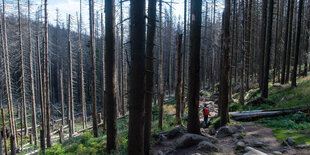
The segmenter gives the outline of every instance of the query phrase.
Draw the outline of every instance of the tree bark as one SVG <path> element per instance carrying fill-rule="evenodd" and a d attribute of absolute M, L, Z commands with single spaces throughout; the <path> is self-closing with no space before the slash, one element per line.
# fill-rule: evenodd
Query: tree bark
<path fill-rule="evenodd" d="M 144 119 L 145 113 L 144 115 L 145 109 L 144 101 L 145 89 L 145 68 L 146 70 L 145 61 L 145 29 L 146 25 L 145 20 L 145 0 L 131 0 L 130 11 L 130 16 L 131 20 L 130 23 L 130 31 L 131 53 L 131 57 L 130 78 L 129 85 L 130 83 L 129 101 L 130 105 L 129 110 L 130 110 L 129 121 L 128 144 L 128 155 L 144 155 Z"/>
<path fill-rule="evenodd" d="M 189 109 L 188 114 L 188 125 L 187 123 L 188 132 L 191 133 L 199 134 L 200 132 L 200 124 L 198 112 L 199 104 L 199 97 L 200 79 L 199 75 L 200 65 L 200 48 L 201 26 L 201 17 L 202 1 L 200 0 L 194 0 L 192 1 L 191 2 L 191 16 L 190 21 L 191 19 L 190 34 L 190 45 L 189 74 L 188 105 Z"/>
<path fill-rule="evenodd" d="M 291 85 L 292 87 L 296 87 L 297 85 L 296 81 L 297 71 L 298 60 L 300 47 L 301 33 L 301 28 L 303 11 L 304 7 L 303 9 L 303 0 L 300 0 L 299 3 L 298 21 L 297 30 L 297 36 L 295 49 L 295 53 L 294 66 L 292 74 L 292 81 Z"/>
<path fill-rule="evenodd" d="M 158 63 L 159 67 L 158 68 L 158 92 L 159 100 L 158 98 L 159 108 L 159 115 L 158 122 L 159 120 L 158 126 L 161 130 L 162 128 L 163 111 L 164 93 L 164 80 L 163 73 L 164 75 L 163 62 L 164 62 L 163 59 L 164 59 L 162 45 L 162 0 L 159 0 L 159 54 Z"/>
<path fill-rule="evenodd" d="M 6 81 L 6 90 L 8 105 L 9 116 L 10 128 L 10 134 L 11 132 L 14 136 L 15 134 L 15 125 L 13 101 L 12 97 L 11 80 L 10 65 L 8 49 L 7 38 L 6 26 L 5 7 L 5 1 L 3 0 L 3 7 L 2 22 L 1 26 L 2 26 L 1 30 L 2 41 L 2 45 L 4 60 L 5 73 Z M 16 145 L 16 141 L 14 138 L 15 143 Z"/>
<path fill-rule="evenodd" d="M 260 45 L 261 50 L 260 55 L 260 62 L 259 71 L 260 69 L 259 76 L 259 81 L 260 89 L 261 91 L 265 88 L 263 88 L 264 68 L 265 64 L 265 60 L 266 38 L 267 16 L 267 10 L 268 4 L 267 0 L 263 0 L 262 11 L 262 24 L 261 28 Z"/>
<path fill-rule="evenodd" d="M 290 11 L 290 19 L 289 23 L 290 23 L 288 35 L 290 36 L 288 36 L 287 53 L 287 57 L 286 62 L 287 60 L 286 64 L 287 64 L 286 68 L 286 72 L 285 83 L 288 83 L 289 81 L 291 66 L 291 53 L 292 47 L 291 49 L 292 41 L 292 36 L 294 36 L 292 32 L 293 27 L 294 9 L 294 5 L 295 1 L 293 0 L 291 0 Z"/>
<path fill-rule="evenodd" d="M 269 7 L 268 22 L 267 35 L 266 42 L 267 40 L 266 49 L 265 59 L 264 72 L 263 84 L 262 97 L 264 98 L 268 98 L 268 85 L 269 77 L 270 59 L 271 48 L 272 38 L 272 30 L 273 20 L 273 16 L 274 0 L 269 0 Z"/>
<path fill-rule="evenodd" d="M 147 73 L 146 71 L 145 90 L 146 90 L 145 97 L 145 118 L 144 139 L 144 153 L 145 155 L 149 155 L 150 153 L 151 127 L 152 129 L 152 100 L 154 89 L 154 65 L 155 47 L 154 49 L 155 41 L 156 21 L 156 0 L 149 0 L 148 3 L 148 18 L 147 33 L 147 37 L 146 58 L 146 67 Z"/>
<path fill-rule="evenodd" d="M 220 99 L 219 97 L 220 107 L 218 108 L 221 108 L 220 113 L 221 118 L 220 123 L 221 126 L 225 126 L 229 121 L 228 108 L 228 102 L 229 85 L 228 83 L 229 79 L 228 75 L 230 66 L 229 65 L 229 55 L 230 47 L 229 49 L 230 43 L 230 0 L 225 0 L 224 19 L 224 34 L 223 42 L 224 40 L 222 55 L 222 63 L 221 61 L 222 66 L 222 70 L 220 84 Z"/>
<path fill-rule="evenodd" d="M 27 117 L 26 98 L 25 78 L 25 67 L 24 60 L 23 43 L 23 38 L 21 21 L 20 4 L 20 0 L 18 0 L 18 22 L 19 28 L 18 26 L 19 36 L 19 48 L 20 52 L 21 70 L 21 97 L 21 101 L 23 109 L 23 115 L 24 121 L 23 119 L 25 131 L 25 135 L 28 135 L 27 122 Z"/>
<path fill-rule="evenodd" d="M 106 37 L 106 41 L 105 48 L 106 46 L 105 63 L 105 74 L 106 84 L 105 82 L 106 90 L 106 98 L 105 102 L 107 105 L 107 150 L 109 154 L 113 150 L 118 150 L 118 146 L 117 135 L 118 134 L 117 127 L 117 105 L 115 96 L 114 92 L 115 84 L 113 78 L 114 78 L 115 70 L 114 66 L 115 64 L 115 52 L 116 54 L 115 45 L 115 0 L 105 0 L 106 24 L 106 32 L 105 30 Z"/>
<path fill-rule="evenodd" d="M 33 70 L 33 58 L 32 41 L 32 33 L 31 24 L 30 13 L 30 9 L 31 3 L 30 5 L 30 0 L 28 0 L 28 24 L 29 42 L 29 49 L 30 67 L 30 72 L 31 90 L 31 95 L 32 115 L 32 134 L 34 142 L 34 143 L 37 147 L 37 129 L 36 127 L 37 125 L 36 120 L 37 122 L 36 115 L 36 110 L 35 89 L 34 79 Z"/>
<path fill-rule="evenodd" d="M 98 137 L 98 129 L 97 114 L 97 110 L 96 105 L 97 101 L 96 97 L 96 52 L 95 41 L 94 22 L 94 0 L 89 0 L 89 8 L 90 26 L 90 34 L 91 52 L 91 99 L 92 105 L 93 131 L 94 137 Z"/>
<path fill-rule="evenodd" d="M 181 49 L 182 47 L 182 34 L 177 34 L 176 41 L 176 48 L 177 46 L 175 62 L 176 62 L 176 69 L 175 73 L 176 77 L 175 87 L 175 91 L 176 109 L 176 121 L 178 125 L 180 125 L 182 124 L 181 119 L 181 75 L 182 71 L 181 67 L 182 59 L 181 61 L 182 55 Z"/>

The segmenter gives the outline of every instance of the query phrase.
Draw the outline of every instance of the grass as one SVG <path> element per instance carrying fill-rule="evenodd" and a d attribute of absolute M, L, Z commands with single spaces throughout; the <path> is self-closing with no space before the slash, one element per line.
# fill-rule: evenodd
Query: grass
<path fill-rule="evenodd" d="M 230 111 L 243 111 L 256 110 L 277 109 L 285 109 L 290 108 L 301 107 L 310 106 L 310 76 L 304 78 L 300 78 L 296 81 L 298 82 L 298 87 L 294 88 L 292 88 L 290 84 L 286 84 L 281 86 L 273 86 L 270 82 L 269 85 L 269 96 L 266 100 L 267 103 L 263 103 L 258 106 L 254 106 L 245 104 L 246 105 L 241 105 L 235 102 L 234 102 L 229 105 Z M 251 101 L 256 99 L 261 96 L 258 88 L 257 88 L 249 90 L 246 94 L 248 94 L 245 98 L 246 101 Z M 233 99 L 238 99 L 239 97 L 239 93 L 237 93 L 233 95 Z M 270 104 L 266 104 L 269 103 L 274 103 L 274 105 Z"/>
<path fill-rule="evenodd" d="M 91 131 L 88 131 L 83 134 L 79 136 L 67 140 L 62 144 L 57 143 L 53 145 L 52 148 L 46 150 L 45 154 L 50 155 L 59 155 L 57 154 L 73 155 L 78 154 L 76 155 L 97 154 L 104 154 L 106 151 L 106 135 L 101 135 L 97 138 L 94 138 Z M 175 126 L 175 120 L 174 115 L 170 115 L 174 108 L 171 104 L 166 104 L 164 107 L 163 125 L 162 129 L 158 128 L 158 106 L 154 106 L 152 113 L 153 114 L 151 143 L 152 145 L 156 143 L 156 139 L 154 137 L 158 132 L 170 130 Z M 111 154 L 121 154 L 119 155 L 127 154 L 128 140 L 128 130 L 129 118 L 118 120 L 118 135 L 119 151 Z M 103 132 L 98 132 L 101 133 Z"/>
<path fill-rule="evenodd" d="M 295 139 L 297 145 L 300 144 L 310 144 L 310 119 L 305 113 L 300 112 L 286 116 L 282 116 L 271 118 L 266 118 L 258 120 L 255 122 L 265 126 L 273 129 L 274 136 L 283 141 L 290 137 Z"/>

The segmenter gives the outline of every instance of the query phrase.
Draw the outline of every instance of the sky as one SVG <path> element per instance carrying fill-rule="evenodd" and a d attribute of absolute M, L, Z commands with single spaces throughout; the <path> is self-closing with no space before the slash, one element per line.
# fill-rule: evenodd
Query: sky
<path fill-rule="evenodd" d="M 77 12 L 79 12 L 80 8 L 80 0 L 48 0 L 48 6 L 49 22 L 54 25 L 55 25 L 56 21 L 56 9 L 59 9 L 60 16 L 60 20 L 61 22 L 65 22 L 68 14 L 71 14 L 72 18 L 71 21 L 73 22 L 72 25 L 77 25 L 73 23 L 77 21 Z M 182 22 L 183 20 L 184 8 L 184 0 L 173 0 L 174 4 L 173 5 L 173 14 L 177 19 L 180 15 Z M 83 22 L 83 27 L 88 27 L 88 25 L 89 15 L 88 17 L 89 12 L 88 10 L 89 0 L 82 0 L 82 4 Z M 101 12 L 101 11 L 104 6 L 103 7 L 101 2 L 105 0 L 95 0 L 95 10 Z M 32 4 L 32 11 L 33 11 L 37 10 L 35 9 L 40 6 L 42 0 L 31 0 Z M 128 14 L 129 7 L 129 2 L 125 2 L 123 8 Z M 217 3 L 218 10 L 222 10 L 223 6 L 221 0 Z M 116 0 L 116 11 L 120 8 L 118 6 L 119 4 L 119 0 Z M 26 3 L 28 1 L 26 0 L 21 0 L 21 1 Z M 120 16 L 116 13 L 116 17 L 120 17 Z M 124 19 L 129 14 L 123 16 L 125 16 Z M 116 19 L 118 24 L 118 18 L 116 18 Z M 164 6 L 168 7 L 168 5 L 164 5 Z M 73 29 L 77 28 L 73 26 Z M 169 0 L 164 0 L 167 1 L 171 1 Z M 204 7 L 203 5 L 203 9 L 204 11 Z M 202 1 L 205 2 L 205 0 Z"/>

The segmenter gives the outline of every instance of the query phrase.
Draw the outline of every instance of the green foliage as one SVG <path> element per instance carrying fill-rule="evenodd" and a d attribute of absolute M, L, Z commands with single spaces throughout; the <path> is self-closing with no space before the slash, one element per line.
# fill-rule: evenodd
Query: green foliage
<path fill-rule="evenodd" d="M 211 125 L 210 128 L 212 128 L 216 129 L 220 128 L 220 121 L 221 117 L 215 117 L 217 118 L 212 118 L 210 121 Z"/>
<path fill-rule="evenodd" d="M 208 98 L 212 97 L 212 94 L 210 92 L 203 90 L 202 90 L 199 92 L 203 94 L 201 95 L 208 97 Z"/>
<path fill-rule="evenodd" d="M 310 144 L 310 119 L 305 113 L 300 112 L 286 116 L 281 116 L 273 118 L 267 118 L 261 119 L 257 121 L 256 122 L 261 124 L 267 127 L 273 128 L 273 129 L 274 136 L 283 141 L 290 137 L 294 138 L 296 140 L 297 144 L 303 144 L 305 143 Z"/>

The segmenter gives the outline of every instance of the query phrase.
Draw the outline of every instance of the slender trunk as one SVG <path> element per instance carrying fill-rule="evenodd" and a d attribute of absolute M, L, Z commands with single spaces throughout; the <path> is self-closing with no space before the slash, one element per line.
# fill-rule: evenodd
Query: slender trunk
<path fill-rule="evenodd" d="M 187 0 L 184 0 L 184 30 L 183 34 L 184 32 L 183 47 L 183 61 L 182 72 L 183 70 L 182 75 L 182 95 L 181 95 L 182 97 L 181 102 L 182 100 L 181 111 L 183 117 L 184 114 L 186 101 L 185 100 L 185 94 L 186 78 L 187 73 L 186 75 L 187 61 L 186 60 L 187 55 L 186 48 L 187 29 Z"/>
<path fill-rule="evenodd" d="M 297 37 L 295 49 L 295 53 L 294 66 L 292 74 L 292 82 L 291 86 L 294 87 L 298 86 L 297 85 L 296 82 L 297 70 L 298 60 L 300 47 L 301 31 L 301 27 L 302 21 L 301 23 L 303 12 L 302 14 L 303 8 L 303 0 L 300 0 L 299 3 L 298 21 L 297 30 L 297 34 L 296 38 Z"/>
<path fill-rule="evenodd" d="M 130 19 L 131 17 L 130 26 L 130 31 L 131 53 L 131 61 L 130 74 L 129 72 L 130 78 L 130 88 L 129 99 L 130 107 L 129 106 L 130 113 L 129 120 L 128 143 L 128 155 L 144 155 L 144 125 L 145 107 L 144 102 L 145 96 L 145 72 L 146 68 L 145 63 L 145 30 L 146 26 L 145 17 L 145 0 L 131 0 L 130 11 Z"/>
<path fill-rule="evenodd" d="M 268 83 L 269 77 L 270 59 L 271 48 L 272 38 L 272 34 L 273 16 L 274 0 L 269 0 L 269 7 L 268 22 L 267 35 L 266 42 L 267 40 L 266 48 L 264 72 L 263 84 L 262 97 L 264 98 L 268 98 Z"/>
<path fill-rule="evenodd" d="M 178 125 L 180 125 L 182 124 L 181 119 L 181 85 L 181 62 L 182 54 L 181 50 L 182 46 L 182 34 L 178 34 L 176 38 L 176 56 L 175 60 L 176 64 L 176 74 L 175 91 L 176 109 L 176 121 Z"/>
<path fill-rule="evenodd" d="M 2 40 L 2 45 L 4 61 L 5 72 L 6 82 L 6 86 L 8 105 L 9 116 L 10 128 L 10 132 L 14 135 L 16 135 L 15 131 L 14 111 L 12 95 L 11 82 L 10 64 L 9 57 L 7 39 L 6 25 L 5 8 L 5 1 L 3 0 L 3 5 L 2 24 L 1 32 Z M 16 141 L 14 138 L 15 144 L 16 146 Z"/>
<path fill-rule="evenodd" d="M 7 131 L 5 124 L 5 115 L 4 110 L 5 109 L 1 108 L 1 112 L 2 124 L 2 133 L 4 144 L 5 155 L 8 155 L 7 139 L 7 137 L 6 132 L 7 134 L 6 129 Z"/>
<path fill-rule="evenodd" d="M 155 46 L 155 41 L 156 21 L 156 0 L 149 0 L 148 7 L 148 18 L 147 33 L 147 37 L 146 58 L 146 67 L 147 73 L 146 71 L 145 90 L 146 90 L 144 103 L 145 105 L 145 118 L 144 139 L 144 153 L 145 155 L 149 155 L 150 153 L 150 149 L 151 145 L 150 142 L 151 138 L 152 118 L 152 100 L 154 89 L 154 66 Z"/>
<path fill-rule="evenodd" d="M 163 62 L 164 57 L 163 56 L 162 39 L 162 0 L 159 0 L 159 57 L 158 66 L 159 64 L 158 71 L 158 84 L 159 104 L 159 121 L 158 126 L 161 130 L 162 128 L 163 115 L 163 111 L 164 93 L 164 79 L 163 75 L 164 73 Z"/>
<path fill-rule="evenodd" d="M 86 106 L 85 90 L 84 83 L 84 59 L 82 45 L 82 18 L 82 0 L 80 0 L 80 18 L 78 26 L 79 28 L 79 45 L 80 63 L 80 73 L 81 79 L 80 83 L 81 87 L 81 96 L 80 101 L 81 99 L 82 113 L 82 119 L 83 129 L 85 129 L 87 125 L 87 121 Z"/>
<path fill-rule="evenodd" d="M 123 2 L 120 2 L 120 9 L 121 15 L 120 19 L 121 27 L 121 40 L 120 44 L 122 45 L 120 45 L 121 51 L 121 92 L 120 90 L 121 94 L 121 108 L 122 116 L 124 116 L 126 112 L 125 99 L 125 94 L 124 87 L 125 89 L 124 70 L 125 65 L 124 60 L 125 53 L 124 50 L 124 34 L 123 17 Z"/>
<path fill-rule="evenodd" d="M 266 38 L 267 16 L 267 10 L 268 4 L 267 0 L 263 0 L 262 11 L 262 21 L 260 41 L 260 49 L 261 47 L 260 58 L 259 75 L 259 80 L 260 90 L 262 91 L 264 89 L 263 86 L 264 70 L 265 62 L 265 55 L 266 45 L 265 47 L 266 42 Z"/>
<path fill-rule="evenodd" d="M 286 19 L 287 17 L 286 22 L 285 40 L 284 46 L 283 57 L 282 67 L 281 78 L 281 84 L 284 84 L 285 82 L 285 77 L 286 67 L 287 51 L 287 46 L 289 39 L 288 41 L 290 22 L 289 22 L 290 20 L 289 15 L 290 17 L 291 0 L 288 0 L 287 14 Z"/>
<path fill-rule="evenodd" d="M 18 0 L 18 21 L 19 29 L 18 27 L 19 35 L 19 48 L 20 52 L 21 70 L 21 97 L 21 101 L 23 109 L 23 115 L 24 121 L 23 119 L 25 130 L 25 135 L 28 135 L 27 123 L 27 119 L 26 114 L 27 114 L 26 101 L 26 96 L 25 79 L 25 67 L 24 60 L 23 43 L 23 38 L 21 21 L 20 4 L 20 0 Z"/>
<path fill-rule="evenodd" d="M 286 64 L 287 64 L 286 68 L 286 72 L 285 83 L 288 83 L 289 81 L 291 66 L 291 53 L 292 47 L 291 49 L 292 43 L 292 36 L 294 36 L 292 32 L 293 26 L 294 10 L 294 2 L 296 1 L 292 0 L 291 2 L 290 11 L 290 19 L 289 24 L 290 22 L 289 35 L 288 40 L 287 51 L 288 51 L 287 55 Z"/>
<path fill-rule="evenodd" d="M 89 8 L 90 26 L 90 35 L 91 53 L 91 99 L 92 105 L 93 131 L 94 137 L 98 137 L 98 128 L 97 113 L 97 109 L 96 105 L 97 101 L 96 97 L 96 52 L 95 42 L 94 23 L 94 0 L 89 0 Z"/>
<path fill-rule="evenodd" d="M 45 61 L 45 72 L 46 70 L 45 77 L 45 88 L 46 108 L 46 138 L 47 146 L 48 148 L 52 146 L 51 140 L 50 125 L 50 92 L 49 69 L 49 59 L 48 42 L 48 13 L 47 8 L 48 4 L 48 0 L 45 0 L 45 4 L 44 2 L 45 8 L 45 21 L 44 28 L 45 26 L 44 37 L 44 43 Z"/>

